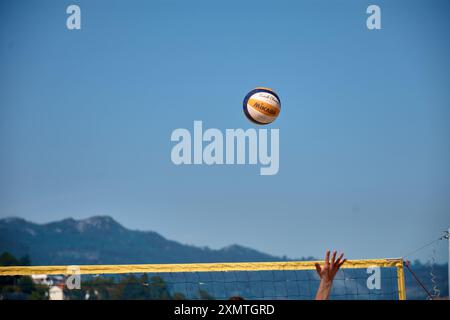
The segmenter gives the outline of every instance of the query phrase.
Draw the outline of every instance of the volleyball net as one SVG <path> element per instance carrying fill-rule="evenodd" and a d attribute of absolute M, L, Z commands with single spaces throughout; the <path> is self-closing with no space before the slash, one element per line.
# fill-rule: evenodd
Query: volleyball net
<path fill-rule="evenodd" d="M 315 269 L 315 262 L 322 265 L 323 261 L 285 261 L 281 262 L 204 263 L 184 264 L 96 265 L 62 266 L 18 266 L 0 267 L 0 298 L 7 299 L 178 299 L 215 299 L 226 300 L 231 298 L 256 299 L 260 300 L 271 299 L 313 299 L 320 281 Z M 330 299 L 399 300 L 406 299 L 403 263 L 403 259 L 372 259 L 368 260 L 347 260 L 339 271 L 334 280 Z"/>

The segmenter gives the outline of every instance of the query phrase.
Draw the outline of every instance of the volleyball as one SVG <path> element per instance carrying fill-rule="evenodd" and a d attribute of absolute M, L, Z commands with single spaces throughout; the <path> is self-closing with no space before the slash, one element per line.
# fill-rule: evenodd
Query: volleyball
<path fill-rule="evenodd" d="M 252 122 L 257 124 L 264 125 L 272 123 L 278 116 L 280 112 L 281 108 L 281 104 L 279 96 L 271 89 L 262 87 L 257 87 L 249 92 L 245 97 L 243 103 L 243 109 L 246 116 Z"/>

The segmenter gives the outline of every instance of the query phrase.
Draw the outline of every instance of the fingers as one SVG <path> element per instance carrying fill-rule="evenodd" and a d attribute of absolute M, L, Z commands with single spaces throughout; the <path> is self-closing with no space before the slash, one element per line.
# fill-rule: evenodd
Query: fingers
<path fill-rule="evenodd" d="M 348 259 L 343 259 L 345 260 L 341 260 L 343 261 L 339 263 L 338 268 L 340 268 L 347 260 Z"/>
<path fill-rule="evenodd" d="M 320 278 L 321 276 L 321 268 L 319 263 L 316 263 L 315 266 L 317 272 L 319 276 Z"/>
<path fill-rule="evenodd" d="M 334 250 L 330 261 L 330 250 L 327 250 L 326 252 L 325 259 L 325 263 L 324 268 L 326 268 L 330 267 L 331 270 L 333 270 L 337 271 L 347 260 L 348 259 L 343 259 L 344 255 L 344 253 L 339 254 L 338 258 L 336 260 L 337 252 L 338 251 Z M 321 269 L 319 265 L 320 271 L 322 271 L 322 267 Z M 317 268 L 317 264 L 316 266 L 316 270 L 318 270 Z"/>
<path fill-rule="evenodd" d="M 325 257 L 325 267 L 328 267 L 329 265 L 330 250 L 327 250 Z"/>
<path fill-rule="evenodd" d="M 344 253 L 341 253 L 335 262 L 335 265 L 339 265 L 344 255 Z"/>
<path fill-rule="evenodd" d="M 332 255 L 330 267 L 333 269 L 334 268 L 336 256 L 337 252 L 335 251 L 333 251 L 333 255 Z"/>

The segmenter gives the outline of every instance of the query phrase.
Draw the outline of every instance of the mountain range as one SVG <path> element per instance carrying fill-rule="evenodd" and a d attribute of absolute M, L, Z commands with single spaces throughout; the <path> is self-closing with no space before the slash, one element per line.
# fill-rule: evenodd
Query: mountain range
<path fill-rule="evenodd" d="M 284 259 L 238 245 L 231 245 L 218 250 L 208 248 L 182 244 L 165 238 L 156 232 L 132 230 L 126 228 L 109 216 L 95 216 L 87 219 L 77 220 L 70 218 L 59 221 L 43 224 L 33 223 L 20 218 L 5 218 L 0 220 L 0 251 L 7 251 L 16 256 L 28 255 L 34 265 L 95 264 L 176 263 L 203 262 L 271 261 L 279 261 Z"/>

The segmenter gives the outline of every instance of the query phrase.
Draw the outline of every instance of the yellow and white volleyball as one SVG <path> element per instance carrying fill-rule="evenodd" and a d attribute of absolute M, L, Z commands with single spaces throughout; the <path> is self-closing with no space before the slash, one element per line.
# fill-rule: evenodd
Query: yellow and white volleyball
<path fill-rule="evenodd" d="M 280 112 L 281 108 L 280 98 L 272 89 L 268 88 L 261 87 L 257 87 L 248 93 L 245 97 L 243 103 L 243 109 L 245 114 L 249 120 L 257 124 L 264 125 L 272 123 L 278 116 Z"/>

